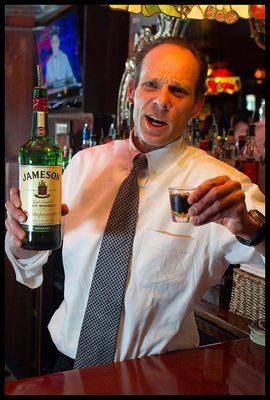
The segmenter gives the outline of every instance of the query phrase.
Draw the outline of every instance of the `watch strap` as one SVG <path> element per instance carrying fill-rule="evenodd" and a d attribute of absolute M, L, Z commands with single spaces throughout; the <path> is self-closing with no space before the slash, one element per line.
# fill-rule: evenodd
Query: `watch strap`
<path fill-rule="evenodd" d="M 250 210 L 249 213 L 253 219 L 261 224 L 260 228 L 258 230 L 255 235 L 255 236 L 250 239 L 245 239 L 240 236 L 236 235 L 236 239 L 243 244 L 249 246 L 255 246 L 262 242 L 265 236 L 265 218 L 263 214 L 256 210 Z"/>

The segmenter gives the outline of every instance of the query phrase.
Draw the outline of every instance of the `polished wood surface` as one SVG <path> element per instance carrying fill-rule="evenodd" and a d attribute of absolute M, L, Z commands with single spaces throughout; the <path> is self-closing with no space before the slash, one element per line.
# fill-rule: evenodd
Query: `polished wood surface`
<path fill-rule="evenodd" d="M 265 394 L 265 348 L 255 344 L 248 339 L 240 339 L 203 347 L 173 352 L 157 356 L 151 356 L 83 369 L 70 371 L 15 381 L 6 382 L 5 394 L 12 395 L 87 395 L 93 394 L 130 395 L 152 394 L 171 395 L 175 394 L 202 395 L 261 395 Z"/>
<path fill-rule="evenodd" d="M 239 316 L 212 303 L 210 303 L 202 299 L 199 304 L 194 308 L 195 315 L 208 321 L 214 324 L 220 328 L 234 335 L 239 338 L 249 337 L 250 328 L 249 327 L 250 321 L 242 316 Z"/>

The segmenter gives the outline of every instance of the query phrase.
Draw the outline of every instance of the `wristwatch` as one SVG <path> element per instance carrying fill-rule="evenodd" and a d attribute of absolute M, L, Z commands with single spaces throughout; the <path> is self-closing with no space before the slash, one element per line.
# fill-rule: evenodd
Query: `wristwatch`
<path fill-rule="evenodd" d="M 236 235 L 237 240 L 243 244 L 249 246 L 255 246 L 262 242 L 265 236 L 265 216 L 257 210 L 249 210 L 248 212 L 253 219 L 258 223 L 260 224 L 260 226 L 255 236 L 248 240 Z"/>

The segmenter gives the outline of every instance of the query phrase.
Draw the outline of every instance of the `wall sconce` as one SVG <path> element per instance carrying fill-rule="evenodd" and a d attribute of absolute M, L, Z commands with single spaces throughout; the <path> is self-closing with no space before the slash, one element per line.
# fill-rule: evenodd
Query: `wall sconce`
<path fill-rule="evenodd" d="M 222 63 L 218 62 L 216 66 L 209 64 L 208 67 L 208 76 L 206 80 L 206 84 L 207 90 L 205 94 L 208 95 L 217 95 L 221 93 L 234 94 L 232 93 L 238 92 L 241 88 L 241 82 L 240 77 L 234 76 Z"/>
<path fill-rule="evenodd" d="M 254 73 L 254 76 L 256 79 L 257 84 L 262 84 L 264 82 L 265 76 L 265 69 L 261 68 L 257 68 Z"/>

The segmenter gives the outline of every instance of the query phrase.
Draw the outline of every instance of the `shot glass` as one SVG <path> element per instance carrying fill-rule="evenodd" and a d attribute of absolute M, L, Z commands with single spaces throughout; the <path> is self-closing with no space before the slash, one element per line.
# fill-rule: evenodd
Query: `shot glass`
<path fill-rule="evenodd" d="M 173 187 L 169 188 L 169 192 L 171 208 L 172 221 L 180 223 L 185 223 L 189 221 L 188 209 L 191 206 L 187 201 L 188 196 L 195 190 L 195 187 L 192 187 L 185 186 L 181 187 Z"/>

